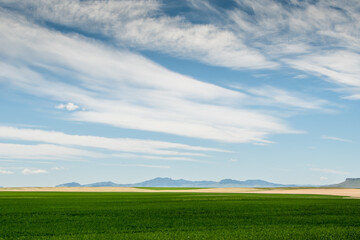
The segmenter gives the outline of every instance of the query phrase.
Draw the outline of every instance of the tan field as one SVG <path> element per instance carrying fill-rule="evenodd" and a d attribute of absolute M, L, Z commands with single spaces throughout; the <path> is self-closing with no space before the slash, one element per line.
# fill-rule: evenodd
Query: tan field
<path fill-rule="evenodd" d="M 200 189 L 178 190 L 159 190 L 147 189 L 128 187 L 15 187 L 13 188 L 0 188 L 0 191 L 30 191 L 53 192 L 186 192 L 209 193 L 247 193 L 270 194 L 304 194 L 327 195 L 345 196 L 347 197 L 360 198 L 360 189 L 331 188 L 267 188 L 269 189 L 263 188 L 208 188 Z"/>

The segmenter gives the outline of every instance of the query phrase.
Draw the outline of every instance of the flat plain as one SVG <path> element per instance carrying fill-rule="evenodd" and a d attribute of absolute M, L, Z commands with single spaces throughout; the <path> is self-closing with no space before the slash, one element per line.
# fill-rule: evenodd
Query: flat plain
<path fill-rule="evenodd" d="M 209 193 L 250 193 L 273 194 L 300 194 L 323 195 L 345 196 L 350 197 L 356 198 L 360 198 L 360 189 L 350 188 L 333 188 L 311 187 L 313 188 L 305 187 L 275 188 L 241 188 L 237 187 L 231 188 L 190 188 L 182 187 L 184 188 L 174 187 L 12 187 L 8 188 L 0 188 L 0 193 L 1 191 L 24 192 L 66 192 L 176 192 Z"/>
<path fill-rule="evenodd" d="M 360 239 L 360 200 L 326 195 L 229 193 L 152 192 L 14 192 L 2 191 L 0 195 L 0 239 Z"/>

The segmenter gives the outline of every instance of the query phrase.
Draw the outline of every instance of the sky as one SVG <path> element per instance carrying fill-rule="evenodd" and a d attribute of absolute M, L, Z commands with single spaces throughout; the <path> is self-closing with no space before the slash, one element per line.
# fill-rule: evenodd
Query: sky
<path fill-rule="evenodd" d="M 157 177 L 192 180 L 261 179 L 276 183 L 325 185 L 340 182 L 349 177 L 360 177 L 360 2 L 356 0 L 341 1 L 311 0 L 228 0 L 140 1 L 20 0 L 0 0 L 0 186 L 8 187 L 27 186 L 50 186 L 73 181 L 84 184 L 102 181 L 112 181 L 116 183 L 135 183 Z"/>

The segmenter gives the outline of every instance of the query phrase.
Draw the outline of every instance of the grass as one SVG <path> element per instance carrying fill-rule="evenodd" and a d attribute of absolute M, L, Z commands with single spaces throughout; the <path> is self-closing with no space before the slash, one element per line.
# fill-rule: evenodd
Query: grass
<path fill-rule="evenodd" d="M 356 199 L 342 199 L 341 197 L 312 195 L 229 194 L 167 193 L 162 192 L 152 193 L 113 193 L 15 192 L 0 192 L 0 239 L 359 239 L 360 233 L 360 201 Z"/>

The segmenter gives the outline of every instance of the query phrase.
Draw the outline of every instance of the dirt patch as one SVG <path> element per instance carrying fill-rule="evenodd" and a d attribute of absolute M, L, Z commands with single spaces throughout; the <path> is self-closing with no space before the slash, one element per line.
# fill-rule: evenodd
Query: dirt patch
<path fill-rule="evenodd" d="M 324 195 L 347 196 L 349 197 L 360 198 L 360 189 L 352 189 L 332 188 L 329 189 L 325 188 L 311 188 L 307 189 L 279 189 L 265 190 L 257 191 L 257 193 L 278 194 L 305 194 Z"/>

